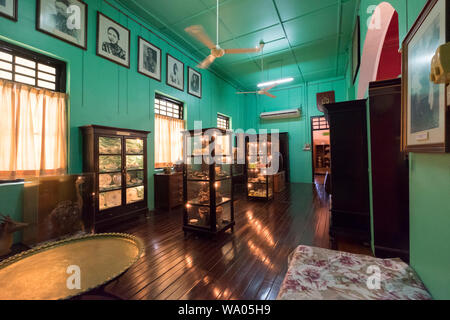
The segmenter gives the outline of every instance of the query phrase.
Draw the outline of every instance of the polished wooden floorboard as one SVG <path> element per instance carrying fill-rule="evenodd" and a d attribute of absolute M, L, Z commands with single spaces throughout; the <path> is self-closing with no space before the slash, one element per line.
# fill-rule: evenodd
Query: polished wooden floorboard
<path fill-rule="evenodd" d="M 300 244 L 329 248 L 328 232 L 329 226 L 329 200 L 320 184 L 291 184 L 271 202 L 248 201 L 243 195 L 235 201 L 235 214 L 236 226 L 234 232 L 229 231 L 222 235 L 211 238 L 190 233 L 185 239 L 182 229 L 182 213 L 180 209 L 169 212 L 156 212 L 145 218 L 117 226 L 109 231 L 130 233 L 141 238 L 146 246 L 145 255 L 126 273 L 106 288 L 108 292 L 124 299 L 199 299 L 232 299 L 263 300 L 276 298 L 288 266 L 288 255 Z"/>

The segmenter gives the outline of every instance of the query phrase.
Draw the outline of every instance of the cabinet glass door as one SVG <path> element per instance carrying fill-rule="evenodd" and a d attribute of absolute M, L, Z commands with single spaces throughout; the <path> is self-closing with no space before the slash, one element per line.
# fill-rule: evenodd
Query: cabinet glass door
<path fill-rule="evenodd" d="M 98 178 L 99 188 L 99 211 L 121 206 L 122 204 L 122 154 L 122 138 L 103 137 L 99 137 L 98 149 L 99 157 L 99 174 Z"/>
<path fill-rule="evenodd" d="M 129 204 L 137 202 L 143 201 L 145 197 L 144 190 L 144 139 L 126 139 L 125 143 L 126 147 L 126 187 L 127 185 L 126 194 L 126 203 Z"/>

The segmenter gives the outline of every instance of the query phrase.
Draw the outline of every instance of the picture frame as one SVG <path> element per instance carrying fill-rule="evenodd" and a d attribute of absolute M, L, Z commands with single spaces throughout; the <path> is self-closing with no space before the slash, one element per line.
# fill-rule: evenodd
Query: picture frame
<path fill-rule="evenodd" d="M 188 67 L 188 92 L 189 94 L 201 99 L 202 97 L 202 77 L 201 73 L 190 67 Z"/>
<path fill-rule="evenodd" d="M 101 57 L 124 67 L 130 68 L 130 30 L 98 11 L 97 14 L 97 38 L 96 51 L 97 55 Z"/>
<path fill-rule="evenodd" d="M 418 18 L 402 43 L 402 151 L 407 152 L 430 153 L 450 153 L 450 112 L 448 95 L 450 91 L 448 85 L 443 84 L 437 85 L 430 81 L 431 60 L 439 46 L 450 41 L 450 0 L 429 0 L 423 9 Z"/>
<path fill-rule="evenodd" d="M 168 52 L 166 55 L 166 83 L 167 85 L 177 89 L 184 92 L 184 63 L 170 55 Z M 179 71 L 181 68 L 181 72 Z"/>
<path fill-rule="evenodd" d="M 4 1 L 0 1 L 0 17 L 3 17 L 11 20 L 17 22 L 18 20 L 18 0 L 2 0 Z"/>
<path fill-rule="evenodd" d="M 317 101 L 317 107 L 320 112 L 324 112 L 324 105 L 327 104 L 335 103 L 335 91 L 328 91 L 326 92 L 317 93 L 316 95 Z"/>
<path fill-rule="evenodd" d="M 357 16 L 356 23 L 353 33 L 352 50 L 352 83 L 354 84 L 356 81 L 358 73 L 360 68 L 361 62 L 361 44 L 360 23 L 360 18 L 361 17 Z"/>
<path fill-rule="evenodd" d="M 162 67 L 161 56 L 161 49 L 148 41 L 139 36 L 138 39 L 138 72 L 141 74 L 153 79 L 161 82 Z"/>
<path fill-rule="evenodd" d="M 73 45 L 87 51 L 88 21 L 88 6 L 83 0 L 37 0 L 36 11 L 36 30 L 44 33 L 67 43 Z M 75 10 L 73 6 L 77 6 L 78 10 Z"/>

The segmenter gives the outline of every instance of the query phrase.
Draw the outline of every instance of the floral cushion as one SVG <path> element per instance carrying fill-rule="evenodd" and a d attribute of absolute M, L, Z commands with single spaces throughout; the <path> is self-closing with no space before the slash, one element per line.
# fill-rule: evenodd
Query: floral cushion
<path fill-rule="evenodd" d="M 289 268 L 278 296 L 277 300 L 428 300 L 433 299 L 414 271 L 406 264 L 399 259 L 378 259 L 373 257 L 353 254 L 305 246 L 299 246 L 293 253 L 290 258 Z"/>

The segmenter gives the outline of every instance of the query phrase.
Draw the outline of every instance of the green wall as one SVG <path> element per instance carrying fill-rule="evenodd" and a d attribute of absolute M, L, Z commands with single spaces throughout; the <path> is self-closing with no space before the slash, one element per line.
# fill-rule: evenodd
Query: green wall
<path fill-rule="evenodd" d="M 410 192 L 411 204 L 410 215 L 411 249 L 411 265 L 418 273 L 435 299 L 450 299 L 450 173 L 450 154 L 440 155 L 410 154 Z"/>
<path fill-rule="evenodd" d="M 450 155 L 420 154 L 410 154 L 410 255 L 412 266 L 417 272 L 435 299 L 450 299 L 450 252 L 449 248 L 450 236 Z M 400 42 L 402 42 L 408 31 L 414 23 L 427 0 L 416 0 L 412 1 L 402 0 L 388 1 L 397 11 L 399 15 Z M 367 26 L 366 22 L 369 17 L 366 9 L 371 5 L 377 5 L 383 1 L 367 0 L 361 0 L 359 12 L 361 19 L 361 53 L 367 32 Z M 348 98 L 352 99 L 356 96 L 357 86 L 353 87 L 350 76 L 350 69 L 347 73 Z"/>
<path fill-rule="evenodd" d="M 199 99 L 187 93 L 187 66 L 195 68 L 197 63 L 101 0 L 87 1 L 89 6 L 88 19 L 88 50 L 85 51 L 35 30 L 36 1 L 19 1 L 18 23 L 0 17 L 0 38 L 28 48 L 66 61 L 68 69 L 68 92 L 70 96 L 69 117 L 69 173 L 82 173 L 82 139 L 79 129 L 82 125 L 94 124 L 144 130 L 154 131 L 154 119 L 153 100 L 155 91 L 165 94 L 182 101 L 186 104 L 188 128 L 192 128 L 195 120 L 203 120 L 203 127 L 215 127 L 217 112 L 231 116 L 234 128 L 244 127 L 244 97 L 234 94 L 238 90 L 209 71 L 201 70 L 203 81 L 203 98 Z M 119 66 L 96 55 L 96 29 L 97 9 L 131 30 L 131 64 L 130 69 Z M 137 57 L 138 35 L 162 49 L 162 82 L 156 81 L 137 73 Z M 166 52 L 185 63 L 185 91 L 183 92 L 165 85 Z M 153 186 L 154 148 L 153 133 L 149 137 L 149 208 L 154 208 Z M 9 202 L 9 187 L 0 187 L 0 203 Z M 4 212 L 20 217 L 22 208 L 11 206 Z M 110 1 L 136 20 L 141 21 L 114 1 Z M 178 48 L 177 44 L 161 35 L 165 39 Z M 146 26 L 153 30 L 152 26 Z"/>
<path fill-rule="evenodd" d="M 335 90 L 336 102 L 346 101 L 346 82 L 344 78 L 336 78 L 307 83 L 303 86 L 299 86 L 278 90 L 270 91 L 278 97 L 274 99 L 264 96 L 247 96 L 248 101 L 246 109 L 247 128 L 262 129 L 276 129 L 281 132 L 289 132 L 290 162 L 291 182 L 298 183 L 312 183 L 312 160 L 311 151 L 303 151 L 304 143 L 311 143 L 311 131 L 310 120 L 311 116 L 324 115 L 317 108 L 316 97 L 316 93 Z M 277 111 L 296 108 L 302 108 L 302 117 L 298 119 L 270 120 L 262 121 L 259 117 L 260 113 L 265 112 Z"/>
<path fill-rule="evenodd" d="M 0 185 L 0 213 L 9 216 L 16 221 L 21 221 L 22 217 L 23 203 L 23 184 L 7 184 L 5 185 Z M 14 236 L 14 242 L 20 241 L 21 234 L 17 232 Z"/>

